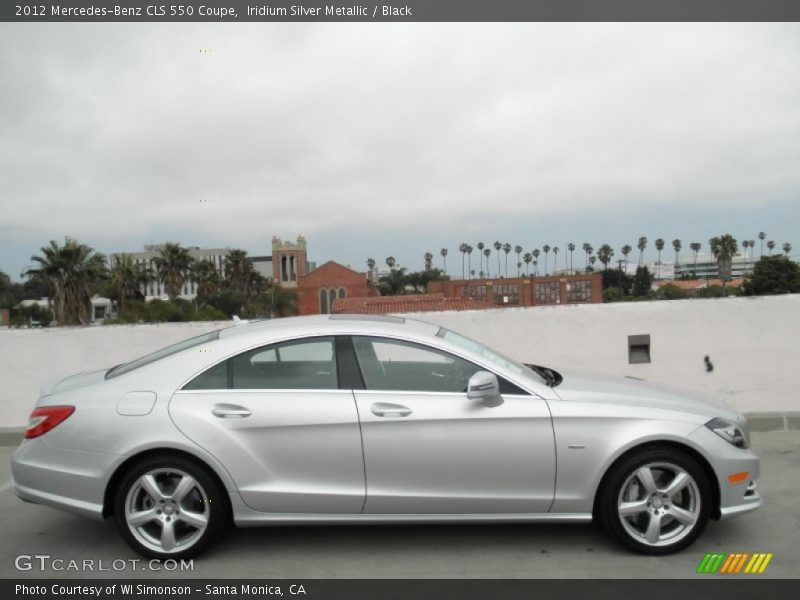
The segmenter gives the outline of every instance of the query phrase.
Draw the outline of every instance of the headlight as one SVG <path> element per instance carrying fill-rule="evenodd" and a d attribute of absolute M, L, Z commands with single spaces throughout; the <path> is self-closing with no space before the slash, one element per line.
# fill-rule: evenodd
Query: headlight
<path fill-rule="evenodd" d="M 722 438 L 736 447 L 744 449 L 748 447 L 748 443 L 745 435 L 743 431 L 738 425 L 721 418 L 715 418 L 705 424 L 705 426 L 713 431 Z"/>

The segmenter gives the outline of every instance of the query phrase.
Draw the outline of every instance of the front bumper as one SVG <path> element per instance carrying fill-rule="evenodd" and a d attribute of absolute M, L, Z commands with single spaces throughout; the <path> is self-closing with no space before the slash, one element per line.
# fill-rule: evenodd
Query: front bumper
<path fill-rule="evenodd" d="M 719 517 L 723 519 L 747 513 L 757 509 L 762 505 L 763 501 L 757 489 L 756 481 L 760 474 L 759 458 L 748 449 L 737 448 L 726 441 L 703 425 L 689 436 L 699 447 L 703 448 L 716 476 L 719 492 Z M 740 481 L 730 482 L 729 477 L 744 474 L 748 474 Z"/>

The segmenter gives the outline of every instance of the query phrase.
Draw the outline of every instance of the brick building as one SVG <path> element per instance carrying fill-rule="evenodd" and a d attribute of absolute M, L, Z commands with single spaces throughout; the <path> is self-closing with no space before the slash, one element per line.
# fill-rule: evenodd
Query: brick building
<path fill-rule="evenodd" d="M 427 289 L 428 294 L 442 294 L 448 298 L 473 298 L 487 303 L 492 307 L 530 306 L 587 303 L 599 303 L 603 302 L 602 285 L 602 276 L 598 274 L 582 274 L 580 275 L 562 275 L 539 277 L 434 281 L 428 284 Z"/>
<path fill-rule="evenodd" d="M 298 298 L 298 311 L 300 315 L 328 314 L 335 300 L 353 297 L 374 297 L 378 295 L 377 290 L 373 284 L 368 281 L 367 274 L 358 272 L 330 260 L 313 271 L 296 276 L 296 290 Z"/>
<path fill-rule="evenodd" d="M 491 308 L 490 304 L 484 301 L 466 297 L 456 298 L 447 298 L 442 294 L 408 294 L 410 295 L 363 297 L 353 297 L 337 299 L 333 302 L 331 312 L 335 314 L 375 314 L 466 310 L 475 310 Z"/>

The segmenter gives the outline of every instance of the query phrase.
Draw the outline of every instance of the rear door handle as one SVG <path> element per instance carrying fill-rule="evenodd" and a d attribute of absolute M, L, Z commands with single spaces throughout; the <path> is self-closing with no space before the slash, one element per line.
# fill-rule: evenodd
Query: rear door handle
<path fill-rule="evenodd" d="M 379 403 L 373 403 L 370 408 L 372 413 L 377 416 L 390 418 L 405 417 L 411 414 L 412 410 L 405 406 L 399 404 L 378 402 Z"/>
<path fill-rule="evenodd" d="M 240 405 L 228 404 L 215 404 L 212 410 L 213 415 L 220 418 L 243 418 L 248 417 L 252 414 L 250 410 Z"/>

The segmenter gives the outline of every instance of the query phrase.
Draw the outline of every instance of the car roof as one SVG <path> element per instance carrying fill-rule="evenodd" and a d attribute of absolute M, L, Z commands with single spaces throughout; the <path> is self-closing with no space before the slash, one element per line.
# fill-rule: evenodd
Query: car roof
<path fill-rule="evenodd" d="M 240 321 L 232 326 L 221 330 L 219 335 L 220 339 L 256 336 L 283 337 L 298 335 L 306 336 L 310 335 L 361 334 L 413 335 L 424 337 L 434 337 L 440 329 L 438 325 L 418 320 L 388 315 L 337 314 L 282 318 L 252 321 Z"/>

